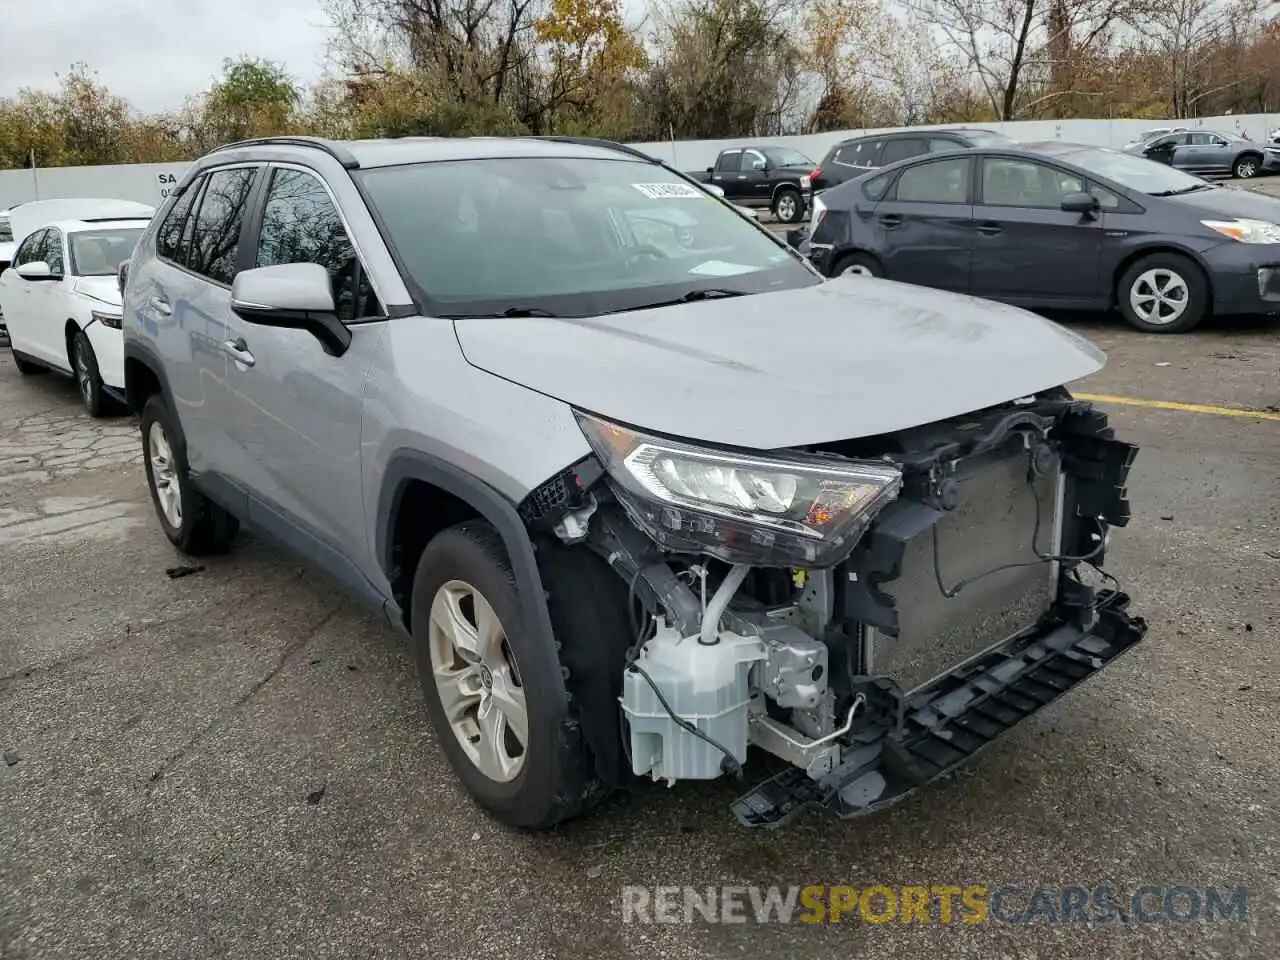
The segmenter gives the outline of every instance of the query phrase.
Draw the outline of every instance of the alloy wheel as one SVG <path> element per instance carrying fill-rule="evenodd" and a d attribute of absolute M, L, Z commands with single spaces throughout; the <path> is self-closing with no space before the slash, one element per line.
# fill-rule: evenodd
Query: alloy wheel
<path fill-rule="evenodd" d="M 1250 160 L 1246 160 L 1239 163 L 1236 168 L 1236 173 L 1239 178 L 1253 178 L 1257 172 L 1256 164 Z"/>
<path fill-rule="evenodd" d="M 1146 271 L 1139 275 L 1131 287 L 1129 295 L 1131 307 L 1138 318 L 1148 324 L 1159 326 L 1171 324 L 1179 320 L 1189 307 L 1190 292 L 1184 277 L 1172 270 L 1161 266 Z"/>
<path fill-rule="evenodd" d="M 475 587 L 461 580 L 451 580 L 440 587 L 432 600 L 428 629 L 428 645 L 432 674 L 445 718 L 467 757 L 484 776 L 496 782 L 511 782 L 523 769 L 529 738 L 528 710 L 523 686 L 504 628 L 492 605 Z"/>
<path fill-rule="evenodd" d="M 181 485 L 175 468 L 171 446 L 163 427 L 158 421 L 152 421 L 149 430 L 149 453 L 155 496 L 166 521 L 175 530 L 180 528 L 182 523 Z"/>
<path fill-rule="evenodd" d="M 778 218 L 784 221 L 790 222 L 795 215 L 796 211 L 796 201 L 794 197 L 789 194 L 785 194 L 777 201 L 777 214 Z"/>

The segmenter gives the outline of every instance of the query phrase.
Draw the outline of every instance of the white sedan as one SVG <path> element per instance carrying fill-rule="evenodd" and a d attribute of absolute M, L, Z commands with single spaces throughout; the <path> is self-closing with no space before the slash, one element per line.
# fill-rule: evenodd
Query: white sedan
<path fill-rule="evenodd" d="M 33 231 L 18 245 L 11 267 L 0 274 L 0 314 L 4 315 L 16 368 L 25 375 L 48 368 L 75 377 L 88 412 L 94 417 L 105 415 L 123 395 L 124 385 L 121 296 L 117 280 L 118 265 L 129 259 L 148 222 L 146 218 L 61 221 Z"/>

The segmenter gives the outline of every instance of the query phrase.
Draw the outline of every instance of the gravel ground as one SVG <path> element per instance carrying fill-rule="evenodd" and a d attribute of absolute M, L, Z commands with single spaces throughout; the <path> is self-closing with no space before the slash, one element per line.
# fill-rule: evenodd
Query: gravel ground
<path fill-rule="evenodd" d="M 8 958 L 527 958 L 918 957 L 931 950 L 952 958 L 1280 957 L 1280 662 L 1280 421 L 1118 405 L 1109 408 L 1121 433 L 1143 445 L 1130 482 L 1136 518 L 1113 544 L 1114 569 L 1152 626 L 1146 642 L 1122 662 L 1024 725 L 962 773 L 873 818 L 843 824 L 814 815 L 779 833 L 741 830 L 725 807 L 738 791 L 728 783 L 644 789 L 552 834 L 532 836 L 505 831 L 473 808 L 440 757 L 402 641 L 289 557 L 253 539 L 187 577 L 165 575 L 185 562 L 167 545 L 147 501 L 132 420 L 91 421 L 81 414 L 71 382 L 48 376 L 22 379 L 0 352 L 0 792 L 0 957 Z M 1110 885 L 1127 892 L 1144 883 L 1248 887 L 1246 921 L 1195 923 L 766 924 L 622 924 L 620 889 L 625 884 L 707 886 L 718 884 Z M 1110 351 L 1111 364 L 1078 388 L 1101 394 L 1262 410 L 1280 408 L 1280 326 L 1256 320 L 1179 337 L 1142 337 L 1107 319 L 1071 322 Z"/>

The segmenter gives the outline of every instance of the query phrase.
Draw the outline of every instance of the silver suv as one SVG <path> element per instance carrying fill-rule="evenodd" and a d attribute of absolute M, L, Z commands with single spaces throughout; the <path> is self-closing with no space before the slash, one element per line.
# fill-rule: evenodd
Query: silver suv
<path fill-rule="evenodd" d="M 1022 310 L 891 281 L 822 277 L 779 239 L 665 164 L 614 143 L 557 139 L 413 139 L 343 143 L 284 137 L 231 144 L 197 161 L 143 236 L 123 282 L 127 400 L 140 415 L 146 472 L 161 527 L 178 548 L 195 555 L 228 548 L 242 521 L 296 549 L 379 609 L 409 636 L 439 746 L 476 801 L 509 824 L 546 828 L 637 777 L 669 781 L 741 776 L 752 745 L 786 764 L 731 805 L 744 825 L 775 826 L 811 804 L 845 817 L 878 809 L 956 765 L 1137 643 L 1146 631 L 1122 592 L 1097 580 L 1111 530 L 1130 518 L 1124 485 L 1136 448 L 1115 438 L 1104 416 L 1060 386 L 1099 369 L 1106 358 L 1087 341 Z"/>

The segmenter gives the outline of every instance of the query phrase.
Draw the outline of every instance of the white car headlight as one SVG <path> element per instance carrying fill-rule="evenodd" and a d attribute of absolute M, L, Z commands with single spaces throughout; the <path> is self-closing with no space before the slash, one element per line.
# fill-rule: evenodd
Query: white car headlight
<path fill-rule="evenodd" d="M 113 329 L 122 329 L 122 314 L 91 310 L 91 320 L 96 321 L 106 327 Z"/>
<path fill-rule="evenodd" d="M 705 447 L 648 434 L 583 413 L 576 414 L 587 439 L 613 482 L 612 486 L 631 518 L 655 541 L 669 549 L 703 551 L 730 562 L 780 566 L 825 566 L 839 561 L 856 543 L 879 511 L 899 495 L 902 473 L 893 463 L 804 456 L 760 455 Z"/>
<path fill-rule="evenodd" d="M 1202 220 L 1202 224 L 1218 233 L 1241 242 L 1256 244 L 1280 243 L 1280 225 L 1264 221 L 1248 219 L 1224 220 Z"/>

